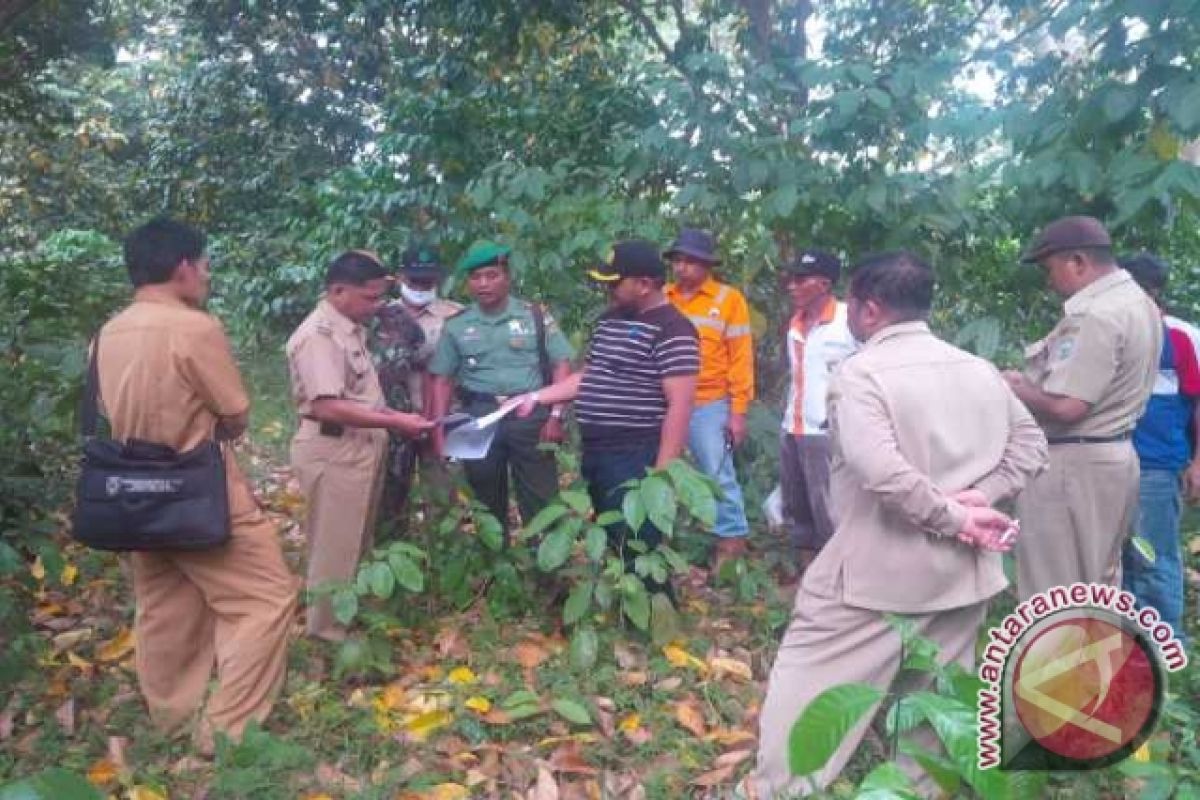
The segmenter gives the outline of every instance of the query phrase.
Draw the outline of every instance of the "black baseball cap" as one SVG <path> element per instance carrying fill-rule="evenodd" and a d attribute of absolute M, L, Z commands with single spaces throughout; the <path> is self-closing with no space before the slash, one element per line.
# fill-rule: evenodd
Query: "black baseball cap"
<path fill-rule="evenodd" d="M 1154 255 L 1147 253 L 1141 253 L 1119 259 L 1119 266 L 1128 272 L 1133 278 L 1145 291 L 1153 296 L 1158 296 L 1167 286 L 1169 269 L 1166 263 Z"/>
<path fill-rule="evenodd" d="M 666 279 L 666 268 L 655 245 L 645 240 L 626 240 L 615 243 L 608 262 L 590 269 L 587 274 L 594 280 L 604 283 L 612 283 L 626 277 L 644 277 Z"/>
<path fill-rule="evenodd" d="M 400 269 L 403 274 L 417 280 L 426 279 L 440 279 L 444 272 L 437 251 L 433 248 L 425 246 L 411 246 L 401 254 L 400 263 Z"/>
<path fill-rule="evenodd" d="M 802 277 L 812 275 L 825 277 L 835 284 L 840 277 L 842 265 L 840 259 L 834 254 L 819 249 L 807 249 L 802 251 L 793 259 L 784 266 L 785 277 Z"/>

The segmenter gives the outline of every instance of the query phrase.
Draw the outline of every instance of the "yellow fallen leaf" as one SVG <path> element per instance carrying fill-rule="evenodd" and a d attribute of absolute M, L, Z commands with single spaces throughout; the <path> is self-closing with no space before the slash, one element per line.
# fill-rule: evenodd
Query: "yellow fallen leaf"
<path fill-rule="evenodd" d="M 453 720 L 452 715 L 444 710 L 434 710 L 419 715 L 405 723 L 405 728 L 412 737 L 418 740 L 424 740 L 431 732 L 447 725 Z"/>
<path fill-rule="evenodd" d="M 69 563 L 65 565 L 60 574 L 60 580 L 63 585 L 69 586 L 74 583 L 78 576 L 78 568 L 74 565 Z"/>
<path fill-rule="evenodd" d="M 317 792 L 319 793 L 307 794 L 302 797 L 302 800 L 334 800 L 331 795 L 323 792 Z"/>
<path fill-rule="evenodd" d="M 595 733 L 587 732 L 580 732 L 573 734 L 547 737 L 542 739 L 537 742 L 537 747 L 550 747 L 572 742 L 577 743 L 591 743 L 599 740 L 599 738 Z"/>
<path fill-rule="evenodd" d="M 104 662 L 120 660 L 135 648 L 135 638 L 133 632 L 128 628 L 123 627 L 113 639 L 100 646 L 95 653 L 96 660 Z"/>
<path fill-rule="evenodd" d="M 465 786 L 455 783 L 442 783 L 424 790 L 403 792 L 397 800 L 464 800 L 470 796 L 469 789 Z"/>
<path fill-rule="evenodd" d="M 703 737 L 706 731 L 706 725 L 701 711 L 693 703 L 680 703 L 676 708 L 676 719 L 681 726 L 698 738 Z"/>
<path fill-rule="evenodd" d="M 37 603 L 36 610 L 37 614 L 43 616 L 60 616 L 67 613 L 66 607 L 59 603 L 51 601 Z"/>
<path fill-rule="evenodd" d="M 713 741 L 726 747 L 733 745 L 749 742 L 757 740 L 754 734 L 746 730 L 728 729 L 715 729 L 709 733 L 703 738 L 707 741 Z"/>
<path fill-rule="evenodd" d="M 464 702 L 465 707 L 478 713 L 485 714 L 491 709 L 492 705 L 490 701 L 486 697 L 480 696 L 472 696 Z"/>
<path fill-rule="evenodd" d="M 421 669 L 421 674 L 424 680 L 432 682 L 441 681 L 443 674 L 442 668 L 436 665 L 427 665 Z"/>
<path fill-rule="evenodd" d="M 394 683 L 385 687 L 379 694 L 373 704 L 376 709 L 386 711 L 393 710 L 401 707 L 405 699 L 406 694 L 403 688 Z"/>
<path fill-rule="evenodd" d="M 1141 762 L 1149 762 L 1151 758 L 1148 742 L 1142 744 L 1133 754 L 1133 760 Z"/>
<path fill-rule="evenodd" d="M 618 728 L 623 731 L 631 732 L 640 727 L 640 715 L 634 713 L 626 716 L 618 723 Z"/>
<path fill-rule="evenodd" d="M 663 653 L 671 664 L 677 667 L 690 667 L 695 669 L 702 674 L 707 674 L 709 667 L 702 661 L 677 644 L 671 643 L 663 647 Z"/>
<path fill-rule="evenodd" d="M 40 556 L 38 556 L 30 567 L 30 575 L 36 580 L 40 582 L 44 580 L 46 574 L 44 565 Z"/>
<path fill-rule="evenodd" d="M 406 711 L 413 715 L 426 713 L 432 711 L 449 709 L 453 704 L 453 699 L 450 693 L 440 690 L 427 690 L 419 693 L 408 700 L 404 707 Z"/>
<path fill-rule="evenodd" d="M 167 800 L 167 795 L 149 787 L 141 786 L 135 786 L 127 793 L 127 800 Z"/>
<path fill-rule="evenodd" d="M 90 662 L 68 651 L 67 656 L 68 663 L 84 672 L 89 672 L 94 669 L 94 665 Z"/>
<path fill-rule="evenodd" d="M 116 781 L 118 771 L 116 766 L 110 759 L 105 758 L 98 760 L 92 764 L 87 773 L 87 778 L 89 782 L 96 786 L 101 787 L 105 786 Z"/>
<path fill-rule="evenodd" d="M 752 671 L 749 665 L 736 659 L 720 657 L 715 657 L 710 659 L 709 664 L 716 676 L 728 675 L 742 681 L 749 682 L 752 680 Z"/>
<path fill-rule="evenodd" d="M 455 685 L 463 685 L 476 683 L 478 679 L 471 669 L 465 666 L 453 669 L 447 677 L 448 682 Z"/>

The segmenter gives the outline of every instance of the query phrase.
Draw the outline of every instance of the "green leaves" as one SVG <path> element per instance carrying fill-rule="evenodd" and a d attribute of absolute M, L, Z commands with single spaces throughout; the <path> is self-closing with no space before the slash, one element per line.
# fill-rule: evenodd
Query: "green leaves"
<path fill-rule="evenodd" d="M 822 768 L 852 728 L 883 699 L 884 693 L 875 687 L 865 684 L 851 683 L 833 687 L 821 693 L 805 709 L 792 728 L 789 737 L 789 766 L 794 776 L 808 775 Z"/>
<path fill-rule="evenodd" d="M 569 556 L 574 544 L 574 537 L 568 530 L 559 528 L 546 535 L 539 546 L 537 554 L 538 568 L 545 572 L 551 572 L 564 564 Z"/>
<path fill-rule="evenodd" d="M 585 580 L 576 584 L 569 594 L 563 608 L 563 622 L 567 625 L 574 624 L 583 618 L 591 604 L 593 594 L 596 582 L 589 580 Z"/>
<path fill-rule="evenodd" d="M 640 493 L 647 516 L 653 525 L 668 536 L 673 532 L 676 513 L 676 495 L 670 483 L 663 477 L 651 475 L 643 480 L 640 487 Z"/>
<path fill-rule="evenodd" d="M 1193 135 L 1200 131 L 1200 80 L 1180 78 L 1168 84 L 1164 91 L 1160 101 L 1169 118 L 1184 134 Z"/>
<path fill-rule="evenodd" d="M 33 776 L 10 782 L 0 786 L 0 800 L 101 800 L 103 795 L 84 778 L 61 768 L 53 768 Z"/>
<path fill-rule="evenodd" d="M 586 708 L 580 703 L 576 701 L 564 698 L 558 698 L 552 702 L 551 707 L 559 716 L 576 725 L 589 725 L 593 723 L 590 715 Z"/>

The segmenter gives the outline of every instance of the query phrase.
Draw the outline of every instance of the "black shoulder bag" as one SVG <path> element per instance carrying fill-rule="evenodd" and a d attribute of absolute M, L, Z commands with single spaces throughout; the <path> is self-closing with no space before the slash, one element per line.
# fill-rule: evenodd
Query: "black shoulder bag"
<path fill-rule="evenodd" d="M 206 550 L 224 545 L 230 539 L 231 527 L 225 468 L 219 443 L 211 439 L 182 454 L 166 445 L 134 439 L 123 442 L 96 436 L 99 336 L 92 349 L 81 410 L 81 427 L 84 440 L 80 475 L 78 479 L 72 533 L 77 540 L 95 549 L 118 551 L 159 550 Z"/>

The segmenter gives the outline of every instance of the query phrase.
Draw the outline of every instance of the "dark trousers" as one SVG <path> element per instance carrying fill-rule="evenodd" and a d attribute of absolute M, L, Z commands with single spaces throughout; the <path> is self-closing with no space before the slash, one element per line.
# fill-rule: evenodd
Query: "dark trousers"
<path fill-rule="evenodd" d="M 829 541 L 834 529 L 829 507 L 830 457 L 829 437 L 822 435 L 805 435 L 799 436 L 783 433 L 780 440 L 780 482 L 782 498 L 784 526 L 791 536 L 794 546 L 802 550 L 818 551 Z"/>
<path fill-rule="evenodd" d="M 548 416 L 548 409 L 542 408 L 523 420 L 512 413 L 498 423 L 498 430 L 486 456 L 482 459 L 462 461 L 466 478 L 476 497 L 508 530 L 509 473 L 511 469 L 518 504 L 523 522 L 528 523 L 558 492 L 558 471 L 553 452 L 538 449 L 540 432 Z M 465 412 L 476 417 L 485 415 L 497 409 L 494 402 L 476 401 L 466 404 Z"/>
<path fill-rule="evenodd" d="M 384 522 L 395 527 L 398 534 L 407 534 L 411 495 L 416 474 L 420 472 L 420 483 L 426 498 L 440 505 L 448 504 L 451 477 L 445 463 L 413 440 L 393 434 L 389 438 L 385 480 L 381 510 Z"/>
<path fill-rule="evenodd" d="M 580 473 L 587 483 L 593 505 L 598 515 L 609 510 L 620 511 L 626 490 L 622 485 L 628 480 L 645 478 L 647 469 L 653 466 L 657 458 L 659 442 L 655 441 L 632 445 L 619 449 L 598 449 L 584 445 Z M 627 572 L 634 572 L 634 561 L 638 554 L 623 546 L 631 538 L 641 539 L 650 548 L 656 547 L 661 540 L 661 532 L 647 520 L 635 534 L 625 522 L 621 521 L 608 527 L 607 532 L 610 546 L 623 555 Z M 648 578 L 644 578 L 648 590 L 670 592 L 670 588 Z"/>

